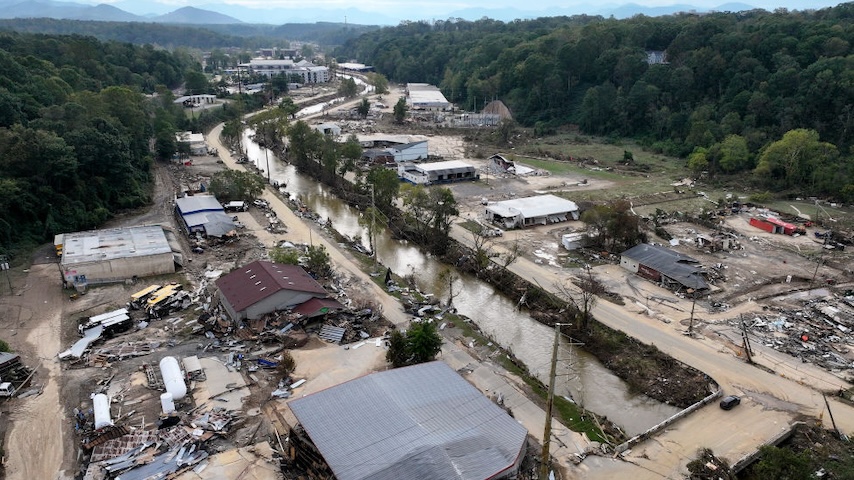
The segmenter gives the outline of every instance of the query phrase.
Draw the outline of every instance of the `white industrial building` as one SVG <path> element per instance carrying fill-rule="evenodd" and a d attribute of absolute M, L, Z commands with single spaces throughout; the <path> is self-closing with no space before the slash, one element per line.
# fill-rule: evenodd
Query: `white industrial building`
<path fill-rule="evenodd" d="M 60 264 L 64 281 L 74 284 L 80 282 L 92 284 L 119 282 L 138 277 L 175 273 L 175 261 L 172 249 L 161 226 L 153 225 L 70 233 L 63 234 L 62 256 Z"/>
<path fill-rule="evenodd" d="M 310 62 L 304 60 L 297 63 L 289 59 L 253 59 L 247 64 L 241 64 L 240 68 L 259 74 L 269 77 L 277 76 L 283 74 L 288 76 L 293 75 L 297 75 L 302 79 L 302 83 L 325 83 L 329 81 L 330 77 L 328 68 L 324 66 L 317 66 Z"/>
<path fill-rule="evenodd" d="M 446 99 L 438 87 L 424 83 L 408 83 L 406 86 L 406 103 L 411 109 L 416 110 L 442 111 L 447 110 L 451 107 L 451 103 Z"/>
<path fill-rule="evenodd" d="M 488 204 L 485 213 L 487 220 L 507 229 L 538 225 L 544 225 L 566 221 L 570 219 L 578 220 L 579 216 L 578 206 L 572 201 L 553 195 L 541 195 L 497 202 Z"/>
<path fill-rule="evenodd" d="M 190 155 L 207 155 L 208 149 L 205 139 L 204 134 L 200 133 L 193 133 L 189 131 L 177 133 L 176 136 L 176 142 L 179 144 L 184 144 L 188 145 Z"/>
<path fill-rule="evenodd" d="M 475 180 L 478 178 L 475 167 L 462 161 L 444 161 L 442 162 L 433 162 L 416 164 L 406 163 L 398 166 L 398 176 L 403 180 L 418 185 L 428 185 L 438 183 L 444 183 Z"/>

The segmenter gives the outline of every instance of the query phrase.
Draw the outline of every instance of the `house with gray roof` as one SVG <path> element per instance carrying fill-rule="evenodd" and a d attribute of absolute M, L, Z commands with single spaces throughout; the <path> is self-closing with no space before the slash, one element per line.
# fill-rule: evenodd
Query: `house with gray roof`
<path fill-rule="evenodd" d="M 704 277 L 698 260 L 665 247 L 651 244 L 640 244 L 623 252 L 621 256 L 621 266 L 626 269 L 642 277 L 657 283 L 666 288 L 678 291 L 690 289 L 699 292 L 708 291 L 709 286 Z"/>
<path fill-rule="evenodd" d="M 527 432 L 524 427 L 443 362 L 435 361 L 422 364 L 375 373 L 290 401 L 288 405 L 299 423 L 289 435 L 296 463 L 308 469 L 314 478 L 335 478 L 339 480 L 473 480 L 515 478 L 525 452 Z"/>

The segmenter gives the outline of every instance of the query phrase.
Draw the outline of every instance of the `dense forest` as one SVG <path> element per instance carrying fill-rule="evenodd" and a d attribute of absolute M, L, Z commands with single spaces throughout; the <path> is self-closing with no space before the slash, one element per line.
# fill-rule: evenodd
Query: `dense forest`
<path fill-rule="evenodd" d="M 823 10 L 798 12 L 757 10 L 735 13 L 685 14 L 652 18 L 643 16 L 622 20 L 585 16 L 545 18 L 505 23 L 494 20 L 413 22 L 369 32 L 335 50 L 339 61 L 354 58 L 375 66 L 377 71 L 398 82 L 426 82 L 438 85 L 449 100 L 471 111 L 494 99 L 504 100 L 518 122 L 543 135 L 564 125 L 577 125 L 582 132 L 609 137 L 631 137 L 653 150 L 690 159 L 689 167 L 715 175 L 743 176 L 747 171 L 760 188 L 795 194 L 810 193 L 854 202 L 854 167 L 851 157 L 854 128 L 854 2 Z"/>
<path fill-rule="evenodd" d="M 0 31 L 69 35 L 74 34 L 92 36 L 103 41 L 112 40 L 140 45 L 147 44 L 157 45 L 166 48 L 193 48 L 207 50 L 215 48 L 235 48 L 253 50 L 264 47 L 286 45 L 291 41 L 312 42 L 322 46 L 332 46 L 339 45 L 366 32 L 373 31 L 380 27 L 323 22 L 311 24 L 259 25 L 251 24 L 193 25 L 173 25 L 138 22 L 107 22 L 34 18 L 30 19 L 0 19 Z"/>
<path fill-rule="evenodd" d="M 172 140 L 184 117 L 180 107 L 174 107 L 169 89 L 184 84 L 186 76 L 199 75 L 201 67 L 189 57 L 152 48 L 113 42 L 102 43 L 90 37 L 17 34 L 0 34 L 0 253 L 7 253 L 23 245 L 39 243 L 58 233 L 96 227 L 117 211 L 142 205 L 149 201 L 152 158 L 149 141 L 157 136 Z"/>

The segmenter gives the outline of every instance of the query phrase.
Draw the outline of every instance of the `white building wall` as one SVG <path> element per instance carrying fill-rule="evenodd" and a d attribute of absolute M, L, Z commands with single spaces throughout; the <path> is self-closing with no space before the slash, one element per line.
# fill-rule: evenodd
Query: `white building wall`
<path fill-rule="evenodd" d="M 75 276 L 85 275 L 89 284 L 120 282 L 135 277 L 144 277 L 172 273 L 176 272 L 172 252 L 146 256 L 117 258 L 109 260 L 76 263 L 69 265 L 63 265 L 63 276 L 66 281 L 73 282 Z"/>

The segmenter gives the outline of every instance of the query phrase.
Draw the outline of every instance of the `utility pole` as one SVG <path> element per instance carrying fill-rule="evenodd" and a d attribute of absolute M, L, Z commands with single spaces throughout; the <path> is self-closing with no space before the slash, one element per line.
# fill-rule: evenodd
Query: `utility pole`
<path fill-rule="evenodd" d="M 540 470 L 540 479 L 547 479 L 550 465 L 550 446 L 553 404 L 554 400 L 555 380 L 556 374 L 557 356 L 560 334 L 560 327 L 569 324 L 559 323 L 554 323 L 555 331 L 552 355 L 550 369 L 550 376 L 546 410 L 542 452 Z"/>
<path fill-rule="evenodd" d="M 752 364 L 753 362 L 752 358 L 753 354 L 752 349 L 748 336 L 746 325 L 741 314 L 739 315 L 742 334 L 743 344 L 748 363 Z"/>
<path fill-rule="evenodd" d="M 268 184 L 272 183 L 271 182 L 270 166 L 269 162 L 268 151 L 266 144 L 264 147 L 266 163 L 267 175 Z"/>
<path fill-rule="evenodd" d="M 826 394 L 822 393 L 832 424 L 834 430 L 838 438 L 839 436 L 840 438 L 840 432 L 837 427 L 827 398 Z"/>
<path fill-rule="evenodd" d="M 689 289 L 689 291 L 692 295 L 692 306 L 690 316 L 688 333 L 690 337 L 693 333 L 693 326 L 694 314 L 696 302 L 696 293 L 697 293 L 695 289 Z"/>
<path fill-rule="evenodd" d="M 371 253 L 374 259 L 374 270 L 376 270 L 378 261 L 377 254 L 375 227 L 376 206 L 375 205 L 375 188 L 374 184 L 370 183 L 368 185 L 371 195 L 371 219 L 369 235 L 369 240 L 371 244 Z"/>

